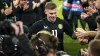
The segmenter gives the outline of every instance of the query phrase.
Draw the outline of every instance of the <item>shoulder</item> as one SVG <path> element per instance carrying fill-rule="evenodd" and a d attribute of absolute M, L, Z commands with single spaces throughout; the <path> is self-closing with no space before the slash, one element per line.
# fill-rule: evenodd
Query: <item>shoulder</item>
<path fill-rule="evenodd" d="M 63 21 L 63 19 L 58 17 L 57 16 L 57 21 Z"/>
<path fill-rule="evenodd" d="M 35 22 L 34 25 L 37 25 L 38 23 L 38 25 L 42 23 L 43 21 L 44 20 L 39 20 Z"/>
<path fill-rule="evenodd" d="M 64 20 L 64 19 L 57 17 L 57 21 L 59 21 L 63 23 L 68 22 Z"/>

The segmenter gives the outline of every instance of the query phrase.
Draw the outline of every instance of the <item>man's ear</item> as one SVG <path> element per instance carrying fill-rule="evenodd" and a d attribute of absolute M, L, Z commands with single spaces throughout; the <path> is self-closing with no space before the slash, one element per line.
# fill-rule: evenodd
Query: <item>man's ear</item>
<path fill-rule="evenodd" d="M 47 10 L 44 10 L 44 13 L 47 14 Z"/>

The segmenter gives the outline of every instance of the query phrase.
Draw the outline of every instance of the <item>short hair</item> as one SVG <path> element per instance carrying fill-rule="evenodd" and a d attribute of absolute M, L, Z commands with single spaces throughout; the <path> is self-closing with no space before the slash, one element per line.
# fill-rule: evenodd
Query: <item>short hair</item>
<path fill-rule="evenodd" d="M 100 15 L 96 17 L 96 21 L 100 26 Z"/>
<path fill-rule="evenodd" d="M 51 10 L 57 8 L 57 5 L 53 2 L 47 2 L 45 6 L 45 9 L 50 9 Z"/>
<path fill-rule="evenodd" d="M 100 56 L 100 40 L 98 39 L 93 39 L 95 40 L 91 40 L 91 42 L 89 44 L 89 49 L 90 53 L 94 56 Z"/>

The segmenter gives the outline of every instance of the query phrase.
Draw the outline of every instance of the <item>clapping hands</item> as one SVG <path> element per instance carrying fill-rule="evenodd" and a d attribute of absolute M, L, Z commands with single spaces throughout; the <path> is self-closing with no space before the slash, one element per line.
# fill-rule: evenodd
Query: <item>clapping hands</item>
<path fill-rule="evenodd" d="M 75 34 L 80 44 L 87 44 L 88 42 L 88 35 L 86 30 L 85 32 L 85 30 L 81 28 L 77 28 Z"/>

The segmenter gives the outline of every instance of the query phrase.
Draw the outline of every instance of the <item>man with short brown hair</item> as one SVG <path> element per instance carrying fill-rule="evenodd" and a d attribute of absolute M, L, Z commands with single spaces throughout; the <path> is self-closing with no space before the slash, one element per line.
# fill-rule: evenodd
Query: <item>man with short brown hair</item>
<path fill-rule="evenodd" d="M 45 6 L 45 10 L 44 11 L 47 16 L 47 17 L 43 19 L 38 21 L 31 26 L 30 29 L 30 35 L 33 34 L 37 33 L 38 31 L 43 30 L 43 29 L 48 31 L 57 37 L 58 37 L 58 42 L 59 40 L 58 46 L 57 50 L 58 48 L 58 51 L 64 51 L 63 43 L 63 39 L 64 35 L 63 34 L 64 32 L 70 36 L 71 38 L 73 35 L 74 31 L 73 30 L 65 20 L 61 20 L 61 19 L 57 17 L 57 5 L 55 3 L 51 2 L 47 2 L 47 4 Z M 73 39 L 74 39 L 74 38 L 73 37 Z"/>

